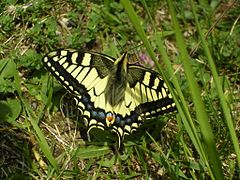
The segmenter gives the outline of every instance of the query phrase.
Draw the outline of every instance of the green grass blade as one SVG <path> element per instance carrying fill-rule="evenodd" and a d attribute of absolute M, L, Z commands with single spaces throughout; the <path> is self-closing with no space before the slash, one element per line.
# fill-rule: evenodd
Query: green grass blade
<path fill-rule="evenodd" d="M 212 57 L 206 41 L 205 39 L 198 20 L 197 14 L 195 8 L 194 2 L 192 0 L 190 1 L 193 12 L 193 13 L 197 27 L 201 40 L 202 46 L 206 55 L 208 62 L 210 68 L 213 76 L 214 82 L 216 86 L 216 90 L 217 90 L 222 109 L 224 117 L 225 117 L 225 121 L 228 127 L 232 140 L 237 157 L 239 169 L 240 167 L 240 152 L 238 139 L 236 134 L 231 115 L 231 112 L 229 107 L 227 104 L 226 99 L 223 92 L 221 82 L 217 72 L 215 64 Z"/>
<path fill-rule="evenodd" d="M 14 77 L 15 81 L 15 87 L 22 102 L 28 116 L 28 118 L 33 128 L 34 129 L 36 134 L 36 138 L 43 153 L 49 161 L 50 163 L 56 171 L 59 169 L 57 163 L 50 150 L 51 149 L 48 144 L 45 138 L 43 133 L 39 127 L 38 124 L 39 121 L 34 112 L 30 106 L 22 95 L 20 87 L 20 84 L 19 75 L 16 73 Z"/>
<path fill-rule="evenodd" d="M 172 19 L 173 26 L 175 30 L 177 43 L 180 53 L 180 58 L 183 64 L 183 67 L 185 72 L 186 78 L 189 83 L 189 86 L 192 98 L 195 108 L 198 123 L 199 123 L 201 130 L 201 132 L 205 149 L 206 154 L 209 160 L 206 164 L 210 163 L 209 172 L 213 172 L 212 178 L 221 179 L 223 179 L 223 175 L 221 167 L 221 165 L 217 152 L 215 144 L 214 135 L 211 128 L 209 121 L 209 118 L 205 110 L 204 104 L 201 97 L 200 92 L 200 90 L 196 81 L 194 77 L 195 77 L 190 63 L 190 58 L 187 52 L 187 48 L 180 30 L 179 24 L 176 17 L 175 11 L 172 2 L 173 1 L 167 0 L 169 7 L 169 9 Z"/>
<path fill-rule="evenodd" d="M 198 135 L 197 130 L 193 121 L 191 117 L 190 113 L 188 109 L 187 103 L 185 100 L 184 96 L 180 87 L 179 82 L 175 75 L 172 76 L 172 81 L 174 85 L 174 87 L 176 91 L 177 96 L 180 100 L 179 102 L 175 97 L 175 102 L 177 105 L 179 113 L 182 118 L 182 120 L 187 131 L 195 147 L 199 154 L 201 154 L 202 158 L 204 155 L 203 148 L 201 144 L 201 142 Z M 161 40 L 161 36 L 159 32 L 157 32 L 156 37 L 156 43 L 159 51 L 162 57 L 163 62 L 167 65 L 167 70 L 170 74 L 174 74 L 174 72 L 171 65 L 170 60 L 163 45 L 163 41 Z"/>

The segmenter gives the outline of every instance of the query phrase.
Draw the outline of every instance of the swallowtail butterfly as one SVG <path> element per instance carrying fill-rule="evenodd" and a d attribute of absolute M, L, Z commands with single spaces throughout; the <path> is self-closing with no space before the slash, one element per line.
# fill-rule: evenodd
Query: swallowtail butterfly
<path fill-rule="evenodd" d="M 46 55 L 43 59 L 43 63 L 47 70 L 73 95 L 76 102 L 76 105 L 89 132 L 93 128 L 100 128 L 104 130 L 109 129 L 117 134 L 119 138 L 119 144 L 125 136 L 136 130 L 142 124 L 144 120 L 153 118 L 173 111 L 176 109 L 175 104 L 169 91 L 167 86 L 157 72 L 138 65 L 128 64 L 128 59 L 126 53 L 119 58 L 115 59 L 106 55 L 94 52 L 73 50 L 63 50 L 59 49 Z"/>

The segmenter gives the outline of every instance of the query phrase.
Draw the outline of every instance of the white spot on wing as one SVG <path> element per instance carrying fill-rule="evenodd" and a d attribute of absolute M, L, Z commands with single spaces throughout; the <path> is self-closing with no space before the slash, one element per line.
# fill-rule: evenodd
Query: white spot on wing
<path fill-rule="evenodd" d="M 68 53 L 68 51 L 64 50 L 62 50 L 61 53 L 62 56 L 66 56 Z"/>
<path fill-rule="evenodd" d="M 52 64 L 49 62 L 47 62 L 47 66 L 50 67 L 52 67 Z"/>
<path fill-rule="evenodd" d="M 138 129 L 136 128 L 138 128 L 138 124 L 136 123 L 132 123 L 131 127 L 134 128 Z"/>
<path fill-rule="evenodd" d="M 167 83 L 163 83 L 163 88 L 164 86 L 167 90 L 168 88 L 166 84 Z"/>
<path fill-rule="evenodd" d="M 78 55 L 78 53 L 76 52 L 74 53 L 73 53 L 71 58 L 72 62 L 72 63 L 77 64 L 77 60 L 76 62 Z"/>
<path fill-rule="evenodd" d="M 78 106 L 83 107 L 81 108 L 85 109 L 85 106 L 82 102 L 78 101 Z"/>
<path fill-rule="evenodd" d="M 54 71 L 56 71 L 55 67 L 53 66 L 50 68 Z"/>
<path fill-rule="evenodd" d="M 64 81 L 65 85 L 68 86 L 69 86 L 69 82 L 68 81 Z"/>
<path fill-rule="evenodd" d="M 98 124 L 97 123 L 97 121 L 93 119 L 91 119 L 89 123 L 89 126 L 94 125 Z"/>
<path fill-rule="evenodd" d="M 64 77 L 60 75 L 59 74 L 59 78 L 64 82 Z"/>
<path fill-rule="evenodd" d="M 170 92 L 168 95 L 168 97 L 172 99 L 173 98 Z"/>
<path fill-rule="evenodd" d="M 131 127 L 128 125 L 127 124 L 124 128 L 124 130 L 125 130 L 129 132 L 131 132 Z"/>
<path fill-rule="evenodd" d="M 79 94 L 79 92 L 75 90 L 74 89 L 74 94 Z M 79 98 L 80 98 L 80 97 L 79 96 Z"/>
<path fill-rule="evenodd" d="M 72 91 L 73 91 L 73 86 L 70 85 L 70 86 L 67 87 Z"/>
<path fill-rule="evenodd" d="M 117 130 L 119 133 L 121 137 L 123 135 L 123 131 L 119 126 Z"/>
<path fill-rule="evenodd" d="M 90 64 L 91 58 L 91 54 L 89 53 L 85 53 L 82 61 L 82 65 L 85 66 L 89 66 Z"/>
<path fill-rule="evenodd" d="M 103 126 L 104 128 L 104 124 L 100 122 L 98 122 L 98 124 L 99 126 L 97 127 L 103 130 L 104 130 Z"/>
<path fill-rule="evenodd" d="M 69 65 L 69 63 L 66 62 L 62 65 L 66 70 Z"/>
<path fill-rule="evenodd" d="M 66 62 L 67 57 L 66 59 L 66 57 L 61 57 L 63 58 L 59 59 L 56 57 L 52 58 L 56 61 L 58 61 L 61 66 L 64 62 Z M 58 60 L 55 60 L 56 59 Z"/>
<path fill-rule="evenodd" d="M 150 81 L 150 75 L 152 75 L 148 72 L 146 72 L 144 76 L 143 83 L 148 86 Z"/>
<path fill-rule="evenodd" d="M 163 87 L 162 89 L 162 96 L 163 98 L 167 97 L 166 91 Z"/>
<path fill-rule="evenodd" d="M 155 78 L 154 82 L 154 86 L 151 88 L 156 89 L 157 89 L 158 86 L 160 82 L 161 81 L 157 78 Z"/>
<path fill-rule="evenodd" d="M 84 113 L 82 113 L 88 117 L 90 117 L 90 112 L 88 111 L 84 111 Z"/>
<path fill-rule="evenodd" d="M 75 65 L 70 65 L 66 70 L 70 73 L 71 73 L 75 70 L 73 69 L 76 69 L 77 66 Z"/>
<path fill-rule="evenodd" d="M 43 61 L 46 63 L 47 61 L 48 63 L 48 57 L 44 57 Z"/>
<path fill-rule="evenodd" d="M 52 60 L 56 62 L 59 61 L 59 58 L 55 56 L 55 57 L 52 58 Z"/>

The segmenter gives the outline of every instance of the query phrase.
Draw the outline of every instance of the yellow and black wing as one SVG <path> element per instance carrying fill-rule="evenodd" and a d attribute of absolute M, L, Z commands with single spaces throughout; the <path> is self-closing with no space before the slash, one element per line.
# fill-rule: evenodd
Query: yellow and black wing
<path fill-rule="evenodd" d="M 43 59 L 43 64 L 60 83 L 74 96 L 78 109 L 80 112 L 83 120 L 89 131 L 93 128 L 109 129 L 118 134 L 119 142 L 123 138 L 125 134 L 129 134 L 140 126 L 145 119 L 150 119 L 175 110 L 176 109 L 175 104 L 169 91 L 165 83 L 156 72 L 141 66 L 128 64 L 126 53 L 118 59 L 113 58 L 103 54 L 93 52 L 73 50 L 57 50 L 46 55 Z"/>

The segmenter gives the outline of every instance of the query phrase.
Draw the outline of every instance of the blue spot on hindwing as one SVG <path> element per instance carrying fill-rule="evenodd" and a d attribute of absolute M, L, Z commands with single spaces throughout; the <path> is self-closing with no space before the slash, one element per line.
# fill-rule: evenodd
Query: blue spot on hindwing
<path fill-rule="evenodd" d="M 121 120 L 121 119 L 118 115 L 116 118 L 116 124 L 120 124 Z"/>
<path fill-rule="evenodd" d="M 106 116 L 105 117 L 105 113 L 100 111 L 98 114 L 100 119 L 103 120 L 105 120 Z"/>
<path fill-rule="evenodd" d="M 86 104 L 90 101 L 89 100 L 87 97 L 88 96 L 82 95 L 82 101 L 85 105 Z"/>
<path fill-rule="evenodd" d="M 132 120 L 130 119 L 132 118 L 127 118 L 126 120 L 126 124 L 130 124 Z"/>

